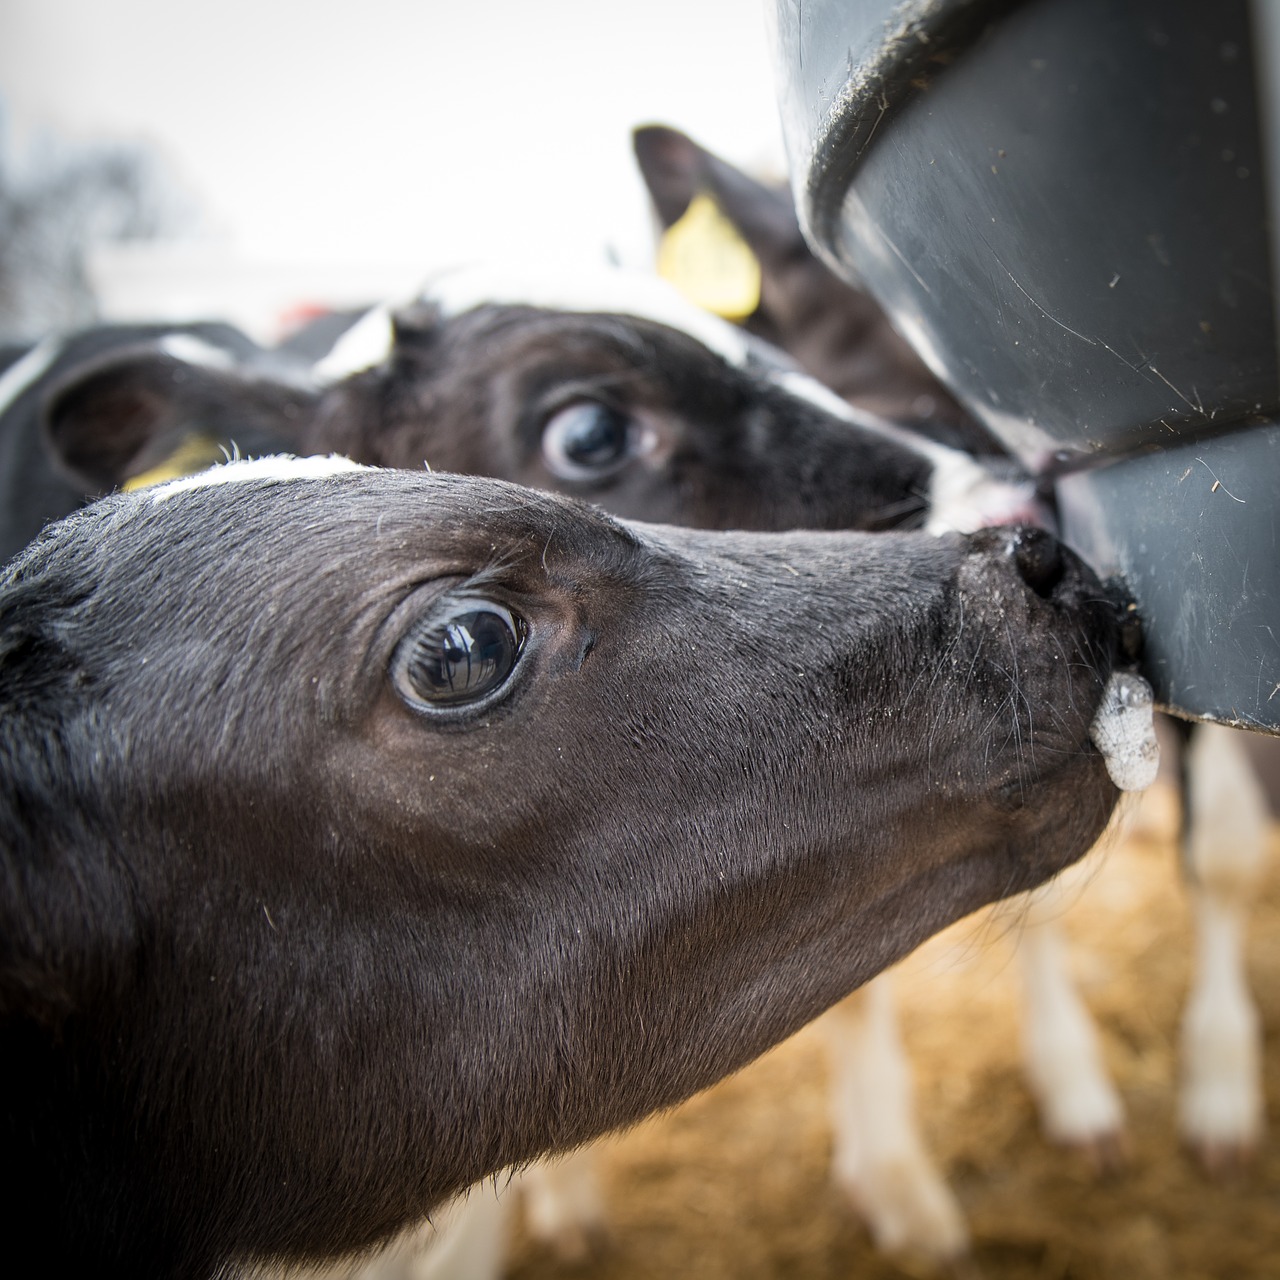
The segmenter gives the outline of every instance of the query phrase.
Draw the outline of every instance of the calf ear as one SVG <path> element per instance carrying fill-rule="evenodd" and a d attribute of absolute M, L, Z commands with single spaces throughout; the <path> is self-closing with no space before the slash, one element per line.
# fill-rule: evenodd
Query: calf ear
<path fill-rule="evenodd" d="M 424 297 L 403 305 L 390 314 L 394 350 L 399 354 L 416 351 L 421 352 L 433 345 L 443 326 L 443 318 L 438 304 Z"/>
<path fill-rule="evenodd" d="M 248 456 L 304 450 L 305 429 L 318 398 L 315 391 L 241 370 L 193 363 L 153 347 L 124 350 L 76 370 L 53 387 L 44 399 L 42 429 L 54 462 L 89 492 L 107 491 L 160 466 L 185 447 L 195 469 L 221 455 L 221 448 Z"/>
<path fill-rule="evenodd" d="M 886 415 L 924 424 L 921 415 L 942 420 L 934 434 L 945 443 L 978 452 L 992 452 L 992 442 L 934 377 L 869 294 L 839 278 L 811 253 L 800 230 L 790 192 L 755 181 L 672 128 L 654 125 L 636 129 L 632 135 L 637 160 L 660 217 L 668 229 L 684 216 L 697 195 L 707 195 L 757 258 L 761 271 L 759 305 L 744 321 L 747 328 L 782 348 L 809 372 L 846 399 Z M 932 403 L 927 410 L 918 409 L 923 397 Z"/>
<path fill-rule="evenodd" d="M 658 249 L 658 271 L 694 300 L 797 355 L 791 342 L 794 316 L 818 314 L 832 304 L 841 318 L 851 308 L 858 312 L 857 323 L 865 325 L 864 312 L 877 310 L 866 297 L 837 279 L 811 254 L 802 236 L 789 191 L 766 185 L 744 174 L 677 131 L 663 126 L 646 126 L 633 132 L 633 143 L 640 168 L 666 230 Z M 733 310 L 713 299 L 734 296 L 735 286 L 743 298 Z M 748 293 L 744 284 L 748 275 L 755 277 Z M 745 254 L 751 261 L 744 267 L 736 261 Z"/>
<path fill-rule="evenodd" d="M 374 370 L 388 371 L 399 358 L 420 354 L 431 347 L 442 323 L 438 306 L 424 299 L 416 299 L 395 309 L 385 305 L 378 305 L 363 312 L 336 340 L 327 354 L 313 365 L 313 373 L 325 384 L 339 383 Z"/>
<path fill-rule="evenodd" d="M 708 193 L 722 212 L 733 224 L 765 267 L 801 252 L 808 256 L 789 192 L 783 187 L 773 188 L 750 177 L 697 144 L 685 134 L 663 125 L 648 125 L 633 130 L 633 146 L 639 167 L 663 226 L 670 227 L 684 215 L 696 194 Z"/>

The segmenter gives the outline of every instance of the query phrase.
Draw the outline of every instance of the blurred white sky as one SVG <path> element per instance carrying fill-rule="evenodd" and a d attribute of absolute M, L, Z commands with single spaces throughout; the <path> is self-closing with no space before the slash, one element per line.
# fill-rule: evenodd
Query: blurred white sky
<path fill-rule="evenodd" d="M 651 224 L 630 151 L 629 131 L 634 124 L 658 120 L 678 126 L 738 164 L 781 172 L 782 156 L 761 0 L 305 0 L 225 0 L 204 4 L 157 0 L 0 0 L 0 88 L 14 143 L 47 126 L 76 138 L 108 137 L 156 141 L 202 204 L 221 247 L 210 261 L 249 263 L 296 278 L 328 276 L 377 281 L 477 257 L 552 256 L 612 245 L 628 263 L 647 260 Z"/>

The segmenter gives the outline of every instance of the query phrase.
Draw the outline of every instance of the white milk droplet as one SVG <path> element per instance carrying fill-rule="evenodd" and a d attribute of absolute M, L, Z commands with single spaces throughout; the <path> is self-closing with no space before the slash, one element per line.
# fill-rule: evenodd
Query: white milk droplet
<path fill-rule="evenodd" d="M 1154 727 L 1152 689 L 1143 678 L 1131 673 L 1116 673 L 1111 676 L 1090 729 L 1091 740 L 1103 755 L 1112 781 L 1122 791 L 1140 791 L 1151 785 L 1156 776 L 1159 763 L 1159 749 Z"/>

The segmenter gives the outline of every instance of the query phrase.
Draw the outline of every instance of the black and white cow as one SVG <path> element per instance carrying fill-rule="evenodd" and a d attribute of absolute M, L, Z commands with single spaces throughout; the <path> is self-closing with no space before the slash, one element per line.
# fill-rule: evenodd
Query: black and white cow
<path fill-rule="evenodd" d="M 1033 486 L 1010 474 L 997 479 L 973 459 L 843 403 L 769 346 L 692 306 L 660 280 L 602 268 L 575 278 L 482 270 L 458 271 L 434 281 L 423 296 L 398 310 L 374 309 L 349 330 L 325 359 L 312 366 L 244 344 L 240 351 L 197 332 L 108 335 L 111 349 L 86 359 L 78 345 L 34 352 L 0 383 L 0 436 L 23 465 L 0 468 L 0 484 L 9 488 L 5 549 L 11 554 L 48 518 L 156 468 L 182 448 L 342 454 L 367 463 L 490 475 L 601 501 L 615 514 L 709 528 L 958 528 L 1046 518 Z"/>
<path fill-rule="evenodd" d="M 2 1213 L 11 1237 L 38 1240 L 53 1273 L 209 1276 L 235 1261 L 319 1259 L 377 1244 L 479 1178 L 671 1104 L 752 1058 L 948 922 L 992 899 L 1033 885 L 1085 851 L 1106 821 L 1117 793 L 1091 735 L 1117 646 L 1115 611 L 1090 573 L 1043 532 L 721 534 L 622 523 L 578 502 L 494 481 L 268 458 L 105 499 L 50 527 L 0 575 L 0 998 L 6 1151 L 14 1174 Z"/>
<path fill-rule="evenodd" d="M 1032 486 L 1007 471 L 1002 479 L 964 454 L 844 404 L 767 345 L 683 302 L 672 288 L 648 277 L 601 269 L 556 277 L 507 269 L 450 273 L 407 307 L 369 311 L 318 365 L 303 364 L 286 352 L 263 352 L 242 337 L 210 326 L 173 331 L 105 330 L 29 356 L 25 381 L 0 423 L 0 434 L 21 440 L 59 496 L 58 514 L 93 493 L 170 474 L 174 456 L 206 462 L 225 449 L 339 452 L 364 462 L 494 475 L 589 498 L 618 514 L 700 527 L 972 530 L 984 525 L 1047 519 Z M 878 1238 L 890 1243 L 905 1235 L 932 1253 L 952 1253 L 964 1229 L 920 1152 L 921 1177 L 880 1178 L 878 1154 L 901 1164 L 903 1125 L 879 1143 L 865 1117 L 842 1127 L 845 1137 L 856 1129 L 860 1182 L 901 1188 L 906 1210 L 863 1187 L 858 1198 Z M 593 1218 L 589 1199 L 565 1197 L 561 1182 L 544 1177 L 528 1183 L 535 1220 L 564 1247 Z M 11 541 L 24 542 L 41 522 L 30 500 L 43 490 L 8 471 Z M 882 375 L 917 407 L 930 389 L 927 372 L 908 367 L 898 379 Z M 854 1003 L 881 1008 L 874 991 Z M 859 1015 L 851 1005 L 832 1027 Z"/>

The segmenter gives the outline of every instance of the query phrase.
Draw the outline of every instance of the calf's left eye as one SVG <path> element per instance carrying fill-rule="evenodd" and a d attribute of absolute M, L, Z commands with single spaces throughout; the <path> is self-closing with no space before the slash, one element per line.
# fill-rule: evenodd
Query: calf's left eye
<path fill-rule="evenodd" d="M 549 418 L 542 431 L 542 453 L 544 462 L 552 473 L 566 480 L 587 482 L 611 475 L 622 467 L 634 453 L 637 445 L 637 429 L 631 417 L 610 406 L 594 401 L 581 401 L 566 406 Z"/>
<path fill-rule="evenodd" d="M 413 706 L 454 707 L 480 702 L 500 688 L 510 676 L 518 661 L 525 629 L 524 624 L 502 606 L 492 602 L 463 602 L 444 616 L 434 615 L 403 638 L 390 664 L 393 683 L 401 696 Z"/>

